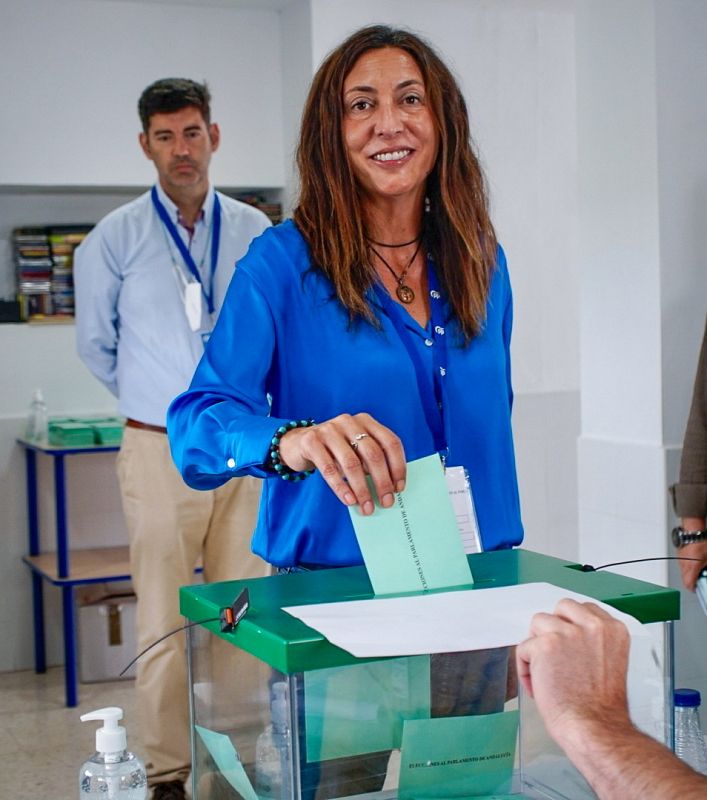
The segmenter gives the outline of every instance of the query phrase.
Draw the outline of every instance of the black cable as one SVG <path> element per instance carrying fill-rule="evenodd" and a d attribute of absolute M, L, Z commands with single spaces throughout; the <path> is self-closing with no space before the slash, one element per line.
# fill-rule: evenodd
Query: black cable
<path fill-rule="evenodd" d="M 250 604 L 248 588 L 243 588 L 230 606 L 221 609 L 219 617 L 214 617 L 188 623 L 167 633 L 153 642 L 133 659 L 120 673 L 119 678 L 140 658 L 152 648 L 174 634 L 184 631 L 194 626 L 206 624 L 212 622 L 221 622 L 221 633 L 233 631 L 247 611 Z"/>
<path fill-rule="evenodd" d="M 665 556 L 663 557 L 654 557 L 628 560 L 610 563 L 594 567 L 588 564 L 582 565 L 581 571 L 586 572 L 596 571 L 610 567 L 634 563 L 664 560 L 684 560 L 701 562 L 703 559 L 688 557 Z"/>
<path fill-rule="evenodd" d="M 205 624 L 211 622 L 219 622 L 221 617 L 216 617 L 191 622 L 169 632 L 150 644 L 150 645 L 141 652 L 120 672 L 118 677 L 122 677 L 124 673 L 146 653 L 155 646 L 171 636 L 194 626 Z"/>

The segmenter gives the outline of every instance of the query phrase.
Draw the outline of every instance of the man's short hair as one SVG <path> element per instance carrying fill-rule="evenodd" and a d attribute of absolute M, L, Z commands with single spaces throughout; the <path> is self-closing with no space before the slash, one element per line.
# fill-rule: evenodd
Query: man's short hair
<path fill-rule="evenodd" d="M 200 83 L 188 79 L 176 78 L 166 78 L 154 82 L 143 91 L 138 102 L 138 110 L 144 132 L 148 133 L 150 118 L 156 113 L 171 113 L 193 105 L 199 109 L 207 125 L 210 124 L 210 104 L 211 96 L 206 82 Z"/>

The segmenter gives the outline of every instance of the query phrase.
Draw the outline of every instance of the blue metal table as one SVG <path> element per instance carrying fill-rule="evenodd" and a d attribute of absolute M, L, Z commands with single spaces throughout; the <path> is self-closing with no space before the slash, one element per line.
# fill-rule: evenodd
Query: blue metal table
<path fill-rule="evenodd" d="M 65 463 L 66 456 L 87 455 L 119 451 L 119 445 L 51 446 L 19 438 L 18 443 L 24 448 L 26 460 L 26 474 L 29 553 L 23 560 L 31 569 L 33 601 L 35 669 L 37 673 L 46 672 L 45 626 L 43 584 L 45 580 L 61 589 L 64 651 L 65 661 L 65 684 L 66 706 L 73 707 L 77 705 L 77 661 L 76 614 L 74 590 L 77 585 L 130 580 L 128 547 L 99 548 L 74 551 L 70 550 Z M 37 476 L 37 453 L 53 458 L 55 516 L 56 522 L 56 553 L 41 553 Z"/>

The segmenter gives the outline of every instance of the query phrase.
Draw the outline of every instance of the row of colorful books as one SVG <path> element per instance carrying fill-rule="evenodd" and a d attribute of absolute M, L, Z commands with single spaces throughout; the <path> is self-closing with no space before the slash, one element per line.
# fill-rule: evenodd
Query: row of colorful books
<path fill-rule="evenodd" d="M 269 202 L 261 195 L 253 193 L 242 193 L 235 195 L 235 199 L 247 203 L 256 207 L 268 216 L 273 225 L 280 223 L 282 220 L 282 204 L 274 202 Z"/>
<path fill-rule="evenodd" d="M 75 249 L 94 226 L 86 224 L 36 227 L 23 227 L 14 229 L 12 234 L 13 248 L 17 277 L 17 293 L 22 320 L 30 320 L 63 317 L 71 317 L 74 312 L 73 255 Z"/>

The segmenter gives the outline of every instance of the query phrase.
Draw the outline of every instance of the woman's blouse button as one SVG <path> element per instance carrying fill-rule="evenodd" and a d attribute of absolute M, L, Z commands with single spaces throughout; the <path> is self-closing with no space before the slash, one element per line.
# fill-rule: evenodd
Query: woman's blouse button
<path fill-rule="evenodd" d="M 432 339 L 428 338 L 427 337 L 424 341 L 425 345 L 429 347 L 431 347 L 434 343 Z"/>

